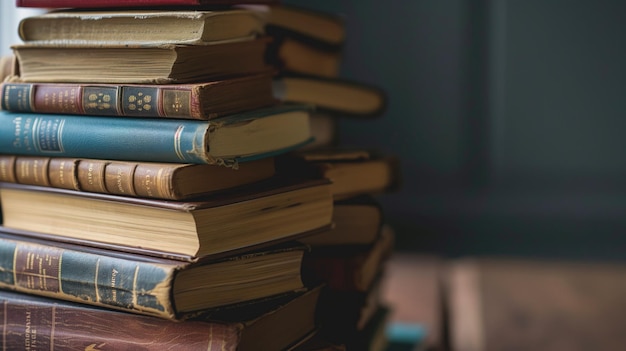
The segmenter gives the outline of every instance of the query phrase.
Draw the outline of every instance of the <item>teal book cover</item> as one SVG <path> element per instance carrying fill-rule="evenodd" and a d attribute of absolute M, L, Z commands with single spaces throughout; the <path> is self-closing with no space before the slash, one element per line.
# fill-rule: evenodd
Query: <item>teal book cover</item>
<path fill-rule="evenodd" d="M 224 164 L 228 165 L 271 156 L 294 149 L 311 141 L 309 122 L 311 107 L 306 105 L 280 105 L 223 117 L 210 121 L 174 120 L 41 114 L 0 111 L 0 154 L 70 157 L 139 161 L 208 164 Z"/>

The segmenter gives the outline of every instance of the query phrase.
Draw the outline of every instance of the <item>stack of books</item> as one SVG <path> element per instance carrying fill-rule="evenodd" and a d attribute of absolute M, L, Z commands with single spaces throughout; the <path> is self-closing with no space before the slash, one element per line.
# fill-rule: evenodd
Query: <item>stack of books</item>
<path fill-rule="evenodd" d="M 397 158 L 366 147 L 347 145 L 342 142 L 340 123 L 342 119 L 365 120 L 380 117 L 386 108 L 386 97 L 382 89 L 367 83 L 342 78 L 340 74 L 341 59 L 347 36 L 343 18 L 338 15 L 285 4 L 268 8 L 268 32 L 274 37 L 268 56 L 280 72 L 274 80 L 274 91 L 276 99 L 315 104 L 316 110 L 312 117 L 312 128 L 316 134 L 329 137 L 318 138 L 318 142 L 277 157 L 278 173 L 294 176 L 322 177 L 331 180 L 334 205 L 333 229 L 320 235 L 310 236 L 300 240 L 312 248 L 304 263 L 306 275 L 318 279 L 310 284 L 323 283 L 328 287 L 321 294 L 318 311 L 319 332 L 323 339 L 351 350 L 385 350 L 387 343 L 385 331 L 390 308 L 382 300 L 382 294 L 386 263 L 393 249 L 394 233 L 391 227 L 385 223 L 383 209 L 375 196 L 396 189 L 400 181 Z"/>
<path fill-rule="evenodd" d="M 191 7 L 198 0 L 81 2 L 68 0 L 20 1 L 18 6 L 75 7 L 24 19 L 18 30 L 25 44 L 15 46 L 11 72 L 1 87 L 0 138 L 0 204 L 3 212 L 0 233 L 0 300 L 3 304 L 3 339 L 8 349 L 41 347 L 60 349 L 164 349 L 283 350 L 360 349 L 383 326 L 386 308 L 378 302 L 377 293 L 384 263 L 392 249 L 393 231 L 384 225 L 381 208 L 371 195 L 387 190 L 395 181 L 394 161 L 362 150 L 320 149 L 327 144 L 310 145 L 317 134 L 312 127 L 315 113 L 326 109 L 314 99 L 299 99 L 276 93 L 291 90 L 284 65 L 275 76 L 274 44 L 279 43 L 275 28 L 287 27 L 274 20 L 284 5 L 256 7 L 208 7 L 233 1 L 203 1 L 200 8 Z M 185 8 L 155 7 L 159 5 L 190 5 Z M 377 176 L 361 176 L 368 170 Z"/>

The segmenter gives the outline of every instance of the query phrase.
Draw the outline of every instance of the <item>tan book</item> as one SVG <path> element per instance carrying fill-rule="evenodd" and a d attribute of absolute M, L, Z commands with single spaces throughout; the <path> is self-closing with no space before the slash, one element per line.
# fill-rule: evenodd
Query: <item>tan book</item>
<path fill-rule="evenodd" d="M 320 111 L 335 117 L 374 118 L 381 116 L 387 107 L 387 97 L 383 89 L 373 85 L 358 81 L 301 74 L 285 74 L 274 79 L 273 84 L 274 95 L 279 100 L 288 102 L 312 104 Z"/>
<path fill-rule="evenodd" d="M 374 198 L 367 196 L 366 195 L 335 202 L 333 210 L 333 225 L 331 229 L 312 235 L 304 237 L 300 241 L 314 248 L 319 247 L 342 245 L 369 245 L 374 243 L 379 237 L 383 219 L 382 209 Z"/>
<path fill-rule="evenodd" d="M 267 15 L 268 31 L 272 31 L 272 33 L 288 33 L 293 36 L 305 40 L 315 41 L 322 45 L 332 46 L 338 48 L 342 46 L 345 41 L 346 35 L 345 23 L 343 17 L 333 13 L 314 10 L 309 8 L 285 4 L 268 6 Z"/>
<path fill-rule="evenodd" d="M 377 194 L 393 190 L 401 183 L 398 161 L 395 157 L 385 156 L 363 149 L 351 149 L 335 147 L 293 152 L 277 160 L 277 173 L 315 177 L 323 177 L 332 181 L 332 190 L 335 200 L 347 199 L 354 196 L 368 194 Z"/>
<path fill-rule="evenodd" d="M 45 43 L 35 42 L 12 46 L 19 65 L 19 76 L 14 79 L 23 82 L 122 83 L 168 84 L 175 83 L 203 82 L 232 76 L 259 73 L 267 70 L 264 57 L 268 39 L 261 38 L 252 40 L 220 43 L 207 45 L 143 44 L 106 44 L 88 43 L 84 44 L 62 43 Z"/>
<path fill-rule="evenodd" d="M 128 197 L 8 183 L 0 183 L 0 200 L 2 204 L 3 225 L 7 227 L 46 234 L 56 237 L 76 240 L 87 239 L 107 244 L 120 245 L 198 257 L 296 237 L 303 233 L 327 227 L 331 224 L 333 203 L 329 183 L 323 180 L 313 181 L 283 180 L 274 179 L 192 201 L 170 201 Z"/>
<path fill-rule="evenodd" d="M 131 9 L 123 11 L 103 10 L 60 10 L 25 18 L 20 21 L 18 31 L 20 38 L 25 42 L 71 43 L 126 44 L 163 43 L 192 45 L 205 44 L 218 41 L 237 40 L 244 38 L 251 38 L 264 33 L 265 20 L 260 14 L 245 9 L 204 11 L 168 10 L 148 10 Z"/>
<path fill-rule="evenodd" d="M 274 175 L 274 158 L 267 158 L 240 164 L 235 168 L 212 165 L 141 162 L 119 161 L 93 159 L 0 155 L 0 181 L 14 183 L 51 187 L 80 191 L 146 198 L 178 200 L 188 199 L 221 191 L 267 179 Z"/>

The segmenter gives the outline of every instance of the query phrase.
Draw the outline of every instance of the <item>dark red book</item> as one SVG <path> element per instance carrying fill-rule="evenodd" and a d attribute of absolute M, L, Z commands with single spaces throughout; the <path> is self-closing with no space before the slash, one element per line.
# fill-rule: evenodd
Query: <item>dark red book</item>
<path fill-rule="evenodd" d="M 192 6 L 215 5 L 229 5 L 247 3 L 245 4 L 258 3 L 278 3 L 278 0 L 251 0 L 247 1 L 237 0 L 16 0 L 16 7 L 23 7 L 56 8 L 100 8 L 123 7 L 145 7 L 168 6 Z"/>

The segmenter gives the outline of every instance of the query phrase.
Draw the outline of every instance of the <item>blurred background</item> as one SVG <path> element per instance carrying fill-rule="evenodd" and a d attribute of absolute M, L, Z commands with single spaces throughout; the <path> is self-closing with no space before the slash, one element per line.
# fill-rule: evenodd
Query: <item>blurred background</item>
<path fill-rule="evenodd" d="M 430 253 L 452 257 L 470 254 L 508 254 L 579 259 L 625 259 L 626 199 L 625 117 L 626 43 L 622 38 L 626 24 L 621 18 L 626 9 L 625 2 L 610 0 L 417 0 L 409 1 L 319 0 L 313 3 L 302 0 L 287 0 L 283 2 L 340 14 L 346 19 L 347 38 L 340 76 L 381 86 L 388 93 L 389 107 L 384 117 L 372 120 L 341 120 L 342 144 L 373 147 L 400 157 L 403 176 L 402 190 L 382 197 L 388 221 L 397 231 L 399 250 Z M 17 28 L 18 19 L 42 10 L 16 9 L 12 1 L 0 2 L 0 22 L 3 28 Z M 17 32 L 0 32 L 0 50 L 6 55 L 10 44 L 17 42 Z"/>
<path fill-rule="evenodd" d="M 470 254 L 507 254 L 591 260 L 626 258 L 626 217 L 626 156 L 626 127 L 624 90 L 626 86 L 626 42 L 622 38 L 626 24 L 621 18 L 626 10 L 626 2 L 609 0 L 439 0 L 389 1 L 320 0 L 313 3 L 301 0 L 290 0 L 286 2 L 344 14 L 347 22 L 347 41 L 341 73 L 345 77 L 380 85 L 388 92 L 389 108 L 383 118 L 370 121 L 342 120 L 342 143 L 374 146 L 400 156 L 404 179 L 402 191 L 383 198 L 388 220 L 398 232 L 398 249 L 454 256 Z"/>

